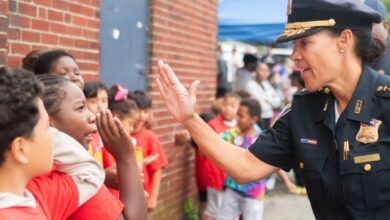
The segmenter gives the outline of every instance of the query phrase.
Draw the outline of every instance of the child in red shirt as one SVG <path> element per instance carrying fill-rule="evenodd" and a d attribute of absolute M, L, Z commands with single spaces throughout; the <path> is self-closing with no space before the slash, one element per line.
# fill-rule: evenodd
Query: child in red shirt
<path fill-rule="evenodd" d="M 144 203 L 145 198 L 142 192 L 142 185 L 136 161 L 133 147 L 129 134 L 125 132 L 119 120 L 113 119 L 111 114 L 105 111 L 99 114 L 98 118 L 105 118 L 102 120 L 97 120 L 100 132 L 104 145 L 116 159 L 117 163 L 118 186 L 121 201 L 126 205 L 123 210 L 123 204 L 108 191 L 105 186 L 94 196 L 78 209 L 70 219 L 117 219 L 123 214 L 126 218 L 130 216 L 136 216 L 136 219 L 146 219 L 146 206 Z M 92 140 L 91 134 L 95 133 L 97 129 L 95 122 L 95 115 L 87 109 L 85 97 L 80 88 L 72 82 L 57 76 L 44 75 L 39 77 L 45 86 L 45 91 L 43 98 L 46 107 L 49 113 L 51 124 L 60 130 L 65 132 L 71 136 L 86 148 L 89 146 Z M 137 171 L 135 174 L 134 169 Z"/>
<path fill-rule="evenodd" d="M 94 194 L 102 183 L 104 174 L 95 161 L 88 156 L 84 158 L 76 156 L 72 150 L 66 146 L 62 148 L 55 145 L 52 150 L 52 139 L 56 143 L 58 138 L 62 139 L 63 135 L 49 127 L 49 119 L 41 98 L 43 88 L 41 83 L 30 73 L 23 70 L 3 67 L 0 70 L 0 106 L 3 116 L 0 120 L 0 219 L 63 219 Z M 59 170 L 63 172 L 51 172 L 45 175 L 41 175 L 50 170 L 53 162 L 53 156 Z M 87 170 L 83 171 L 77 168 L 84 165 Z M 36 176 L 30 183 L 26 190 L 27 181 Z M 79 191 L 77 187 L 85 187 L 86 191 Z"/>
<path fill-rule="evenodd" d="M 148 210 L 150 211 L 157 207 L 158 194 L 160 188 L 162 168 L 168 165 L 168 162 L 159 140 L 152 131 L 148 130 L 145 126 L 146 123 L 150 117 L 152 104 L 151 98 L 143 91 L 133 91 L 135 92 L 129 93 L 128 98 L 135 101 L 137 105 L 140 110 L 139 116 L 134 128 L 132 135 L 136 140 L 136 149 L 137 160 L 143 164 L 144 168 L 143 170 L 144 186 L 145 191 L 149 194 L 149 197 L 147 203 Z"/>
<path fill-rule="evenodd" d="M 223 197 L 223 184 L 226 177 L 225 173 L 210 160 L 206 158 L 203 160 L 204 166 L 204 171 L 203 175 L 205 176 L 207 189 L 207 203 L 205 213 L 207 219 L 216 219 L 218 215 L 218 210 L 220 206 L 221 208 Z M 223 98 L 220 114 L 216 117 L 208 122 L 208 124 L 216 133 L 220 134 L 231 128 L 236 127 L 236 117 L 237 113 L 240 103 L 240 98 L 238 95 L 230 93 L 226 93 Z"/>

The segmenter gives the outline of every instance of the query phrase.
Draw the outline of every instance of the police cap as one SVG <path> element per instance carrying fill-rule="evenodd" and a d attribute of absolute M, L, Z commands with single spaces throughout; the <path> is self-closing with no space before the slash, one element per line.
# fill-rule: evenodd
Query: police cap
<path fill-rule="evenodd" d="M 383 20 L 387 21 L 387 9 L 385 5 L 383 4 L 381 0 L 360 0 L 370 7 L 376 11 L 380 14 Z"/>
<path fill-rule="evenodd" d="M 326 27 L 333 27 L 355 29 L 363 29 L 371 31 L 372 27 L 372 23 L 379 23 L 382 21 L 381 17 L 377 12 L 358 0 L 289 0 L 288 11 L 288 22 L 285 26 L 284 32 L 278 37 L 277 42 L 285 42 L 297 39 L 311 35 L 321 30 Z"/>

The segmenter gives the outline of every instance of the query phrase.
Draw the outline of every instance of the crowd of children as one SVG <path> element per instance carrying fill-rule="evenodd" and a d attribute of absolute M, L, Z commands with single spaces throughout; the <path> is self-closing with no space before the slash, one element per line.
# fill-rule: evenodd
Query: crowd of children
<path fill-rule="evenodd" d="M 0 116 L 0 219 L 133 219 L 140 220 L 148 218 L 148 213 L 156 208 L 163 169 L 168 165 L 168 160 L 157 137 L 151 129 L 152 122 L 152 99 L 143 91 L 130 91 L 118 84 L 108 88 L 101 82 L 84 82 L 76 60 L 71 54 L 61 50 L 46 51 L 32 51 L 23 60 L 23 69 L 0 67 L 0 108 L 2 112 Z M 263 206 L 262 199 L 265 193 L 264 179 L 245 185 L 238 185 L 196 148 L 196 179 L 199 189 L 200 219 L 235 219 L 241 215 L 243 219 L 261 219 Z M 213 130 L 226 140 L 240 147 L 246 148 L 255 141 L 261 130 L 257 123 L 261 114 L 259 103 L 255 100 L 240 97 L 237 93 L 228 93 L 214 103 L 214 114 L 209 113 L 201 114 Z M 175 144 L 182 145 L 189 141 L 188 133 L 177 132 Z M 283 172 L 278 173 L 290 191 L 294 187 Z"/>

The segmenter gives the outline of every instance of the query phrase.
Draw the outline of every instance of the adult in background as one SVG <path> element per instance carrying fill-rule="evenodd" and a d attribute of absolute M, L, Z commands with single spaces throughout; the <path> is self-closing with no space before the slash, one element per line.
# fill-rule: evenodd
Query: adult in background
<path fill-rule="evenodd" d="M 374 22 L 372 31 L 374 37 L 382 41 L 386 44 L 386 49 L 384 54 L 378 58 L 374 60 L 371 64 L 371 67 L 377 71 L 379 72 L 377 73 L 383 74 L 390 75 L 390 39 L 388 35 L 388 26 L 387 9 L 385 5 L 383 4 L 381 0 L 365 0 L 364 3 L 379 13 L 381 16 L 382 21 L 379 24 L 375 23 Z"/>
<path fill-rule="evenodd" d="M 288 22 L 283 33 L 278 37 L 278 42 L 294 41 L 294 49 L 291 57 L 301 72 L 307 91 L 295 96 L 291 105 L 287 106 L 273 126 L 264 132 L 248 150 L 236 147 L 224 141 L 209 128 L 194 111 L 196 100 L 196 88 L 200 81 L 195 81 L 187 91 L 167 64 L 159 61 L 160 75 L 156 82 L 171 114 L 188 129 L 191 135 L 205 155 L 211 159 L 238 183 L 244 183 L 263 178 L 280 168 L 287 171 L 296 165 L 300 167 L 314 214 L 317 219 L 387 219 L 390 214 L 390 167 L 388 161 L 390 154 L 390 88 L 390 77 L 379 74 L 367 65 L 384 51 L 384 45 L 376 39 L 372 39 L 372 23 L 381 23 L 381 18 L 378 13 L 359 1 L 353 0 L 289 0 L 288 15 Z"/>
<path fill-rule="evenodd" d="M 262 112 L 261 116 L 261 120 L 259 120 L 259 124 L 262 129 L 266 129 L 270 128 L 272 118 L 274 114 L 274 109 L 281 108 L 282 101 L 276 92 L 276 91 L 269 82 L 268 79 L 269 73 L 269 69 L 268 65 L 264 63 L 259 63 L 256 69 L 255 76 L 255 82 L 249 83 L 248 85 L 248 89 L 253 97 L 260 103 Z"/>
<path fill-rule="evenodd" d="M 230 84 L 228 81 L 228 67 L 226 62 L 222 57 L 222 50 L 221 45 L 218 45 L 217 56 L 217 85 L 216 98 L 222 97 L 224 96 L 226 92 L 230 92 Z"/>
<path fill-rule="evenodd" d="M 237 70 L 236 77 L 234 81 L 233 80 L 232 88 L 233 92 L 236 91 L 243 90 L 247 91 L 247 89 L 248 83 L 254 81 L 252 74 L 256 69 L 258 61 L 258 59 L 255 55 L 251 54 L 245 54 L 243 58 L 244 66 L 244 67 Z"/>

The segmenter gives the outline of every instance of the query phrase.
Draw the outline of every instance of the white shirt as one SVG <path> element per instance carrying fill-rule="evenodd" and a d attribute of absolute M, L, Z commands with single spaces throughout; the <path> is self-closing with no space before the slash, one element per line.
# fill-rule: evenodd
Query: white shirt
<path fill-rule="evenodd" d="M 273 109 L 281 107 L 282 103 L 281 99 L 278 95 L 276 91 L 269 82 L 268 80 L 265 80 L 261 82 L 261 86 L 258 82 L 254 81 L 249 82 L 247 85 L 246 91 L 248 91 L 252 96 L 254 98 L 259 101 L 259 102 L 261 106 L 261 118 L 272 118 L 273 116 Z"/>

